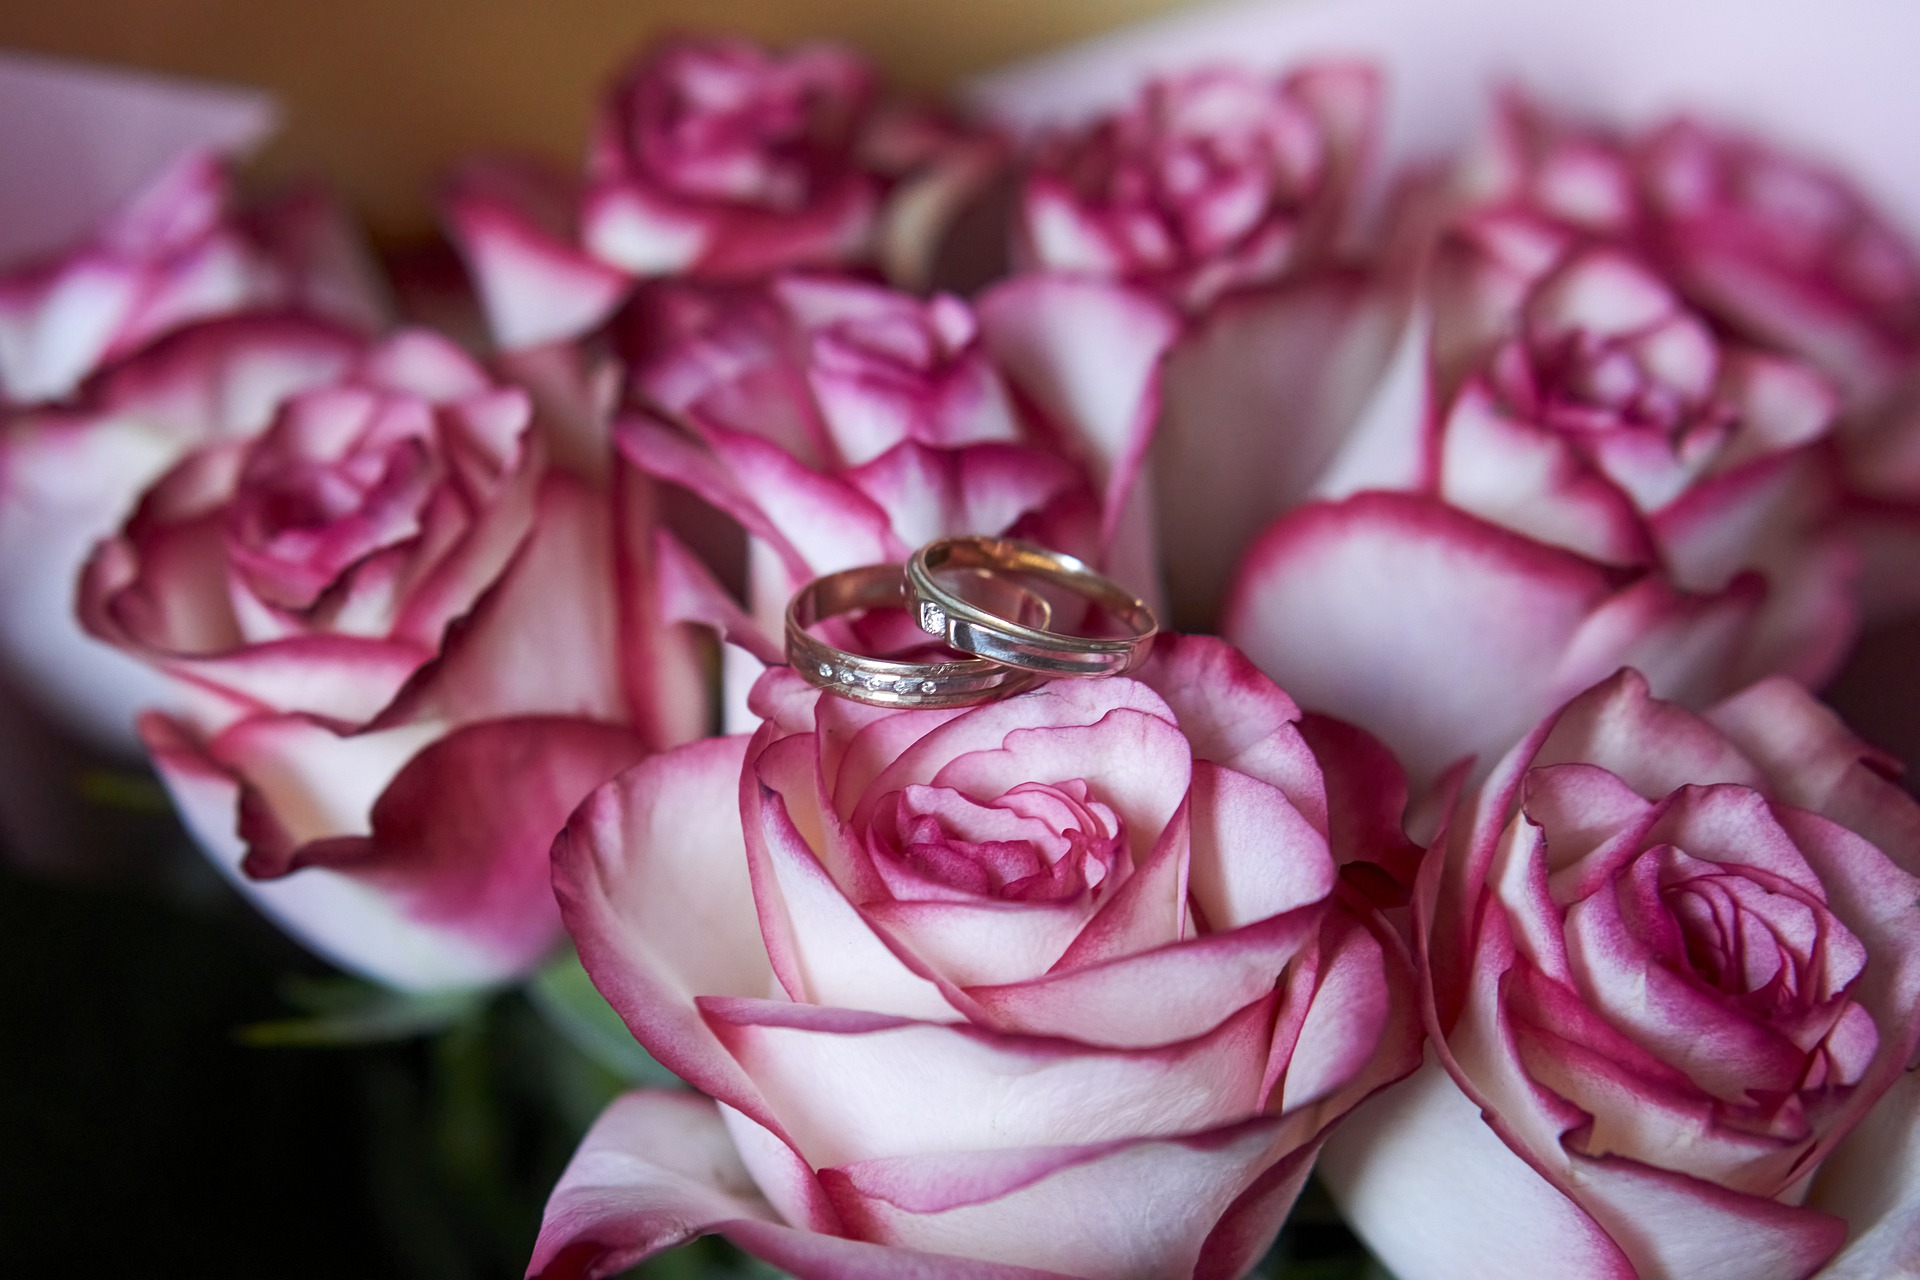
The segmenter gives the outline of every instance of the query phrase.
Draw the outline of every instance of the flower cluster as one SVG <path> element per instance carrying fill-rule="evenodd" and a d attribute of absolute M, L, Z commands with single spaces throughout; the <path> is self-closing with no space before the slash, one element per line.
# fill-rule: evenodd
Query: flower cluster
<path fill-rule="evenodd" d="M 681 36 L 640 57 L 607 91 L 578 181 L 523 160 L 475 159 L 447 188 L 448 228 L 472 279 L 473 347 L 393 316 L 342 226 L 311 199 L 242 210 L 207 156 L 188 156 L 71 248 L 0 276 L 0 649 L 16 679 L 108 749 L 143 746 L 196 842 L 255 905 L 330 961 L 395 990 L 455 993 L 519 983 L 570 943 L 607 1006 L 682 1086 L 633 1089 L 607 1107 L 553 1190 L 529 1274 L 600 1278 L 708 1232 L 800 1276 L 1244 1277 L 1265 1257 L 1316 1165 L 1352 1226 L 1402 1280 L 1542 1275 L 1839 1279 L 1920 1266 L 1920 806 L 1818 696 L 1869 624 L 1916 602 L 1910 546 L 1920 519 L 1920 251 L 1848 180 L 1762 140 L 1688 115 L 1622 129 L 1509 89 L 1477 144 L 1414 171 L 1386 169 L 1388 73 L 1358 61 L 1192 66 L 1026 134 L 897 99 L 851 50 Z M 1123 674 L 1061 677 L 964 705 L 860 700 L 784 662 L 783 626 L 883 659 L 939 653 L 907 608 L 795 621 L 788 604 L 826 577 L 864 568 L 910 604 L 914 548 L 966 536 L 1037 545 L 1171 624 Z M 1041 585 L 1014 589 L 1057 633 L 1097 627 Z M 978 284 L 956 261 L 1003 264 Z"/>

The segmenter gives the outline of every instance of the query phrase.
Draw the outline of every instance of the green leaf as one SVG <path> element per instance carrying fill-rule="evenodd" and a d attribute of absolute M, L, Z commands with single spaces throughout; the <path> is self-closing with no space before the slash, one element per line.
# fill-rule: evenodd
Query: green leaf
<path fill-rule="evenodd" d="M 74 777 L 74 789 L 83 799 L 99 807 L 148 814 L 166 814 L 172 811 L 170 799 L 164 787 L 150 774 L 101 767 L 85 769 Z"/>
<path fill-rule="evenodd" d="M 304 1015 L 248 1025 L 237 1032 L 240 1042 L 259 1047 L 348 1046 L 404 1040 L 439 1033 L 477 1014 L 491 994 L 483 989 L 425 993 L 395 991 L 353 977 L 318 978 L 289 978 L 283 986 L 284 996 Z"/>
<path fill-rule="evenodd" d="M 571 948 L 538 971 L 525 987 L 529 1001 L 543 1018 L 583 1054 L 629 1084 L 676 1088 L 682 1081 L 648 1054 L 594 986 Z"/>

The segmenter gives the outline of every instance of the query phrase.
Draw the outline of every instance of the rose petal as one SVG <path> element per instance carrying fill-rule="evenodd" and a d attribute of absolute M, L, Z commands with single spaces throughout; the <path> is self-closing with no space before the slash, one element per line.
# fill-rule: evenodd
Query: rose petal
<path fill-rule="evenodd" d="M 507 976 L 489 950 L 458 935 L 410 920 L 393 897 L 375 887 L 319 867 L 294 880 L 256 881 L 239 872 L 248 845 L 234 831 L 242 794 L 240 781 L 204 752 L 184 728 L 168 718 L 150 714 L 142 719 L 141 732 L 155 765 L 188 829 L 222 874 L 282 928 L 337 965 L 389 986 L 407 990 L 438 990 L 486 984 Z"/>
<path fill-rule="evenodd" d="M 533 162 L 483 157 L 469 162 L 452 179 L 442 205 L 449 227 L 472 276 L 494 340 L 502 349 L 513 350 L 573 339 L 603 323 L 631 288 L 631 276 L 576 247 L 567 224 L 575 194 L 567 182 Z"/>
<path fill-rule="evenodd" d="M 1347 1218 L 1378 1257 L 1398 1274 L 1434 1280 L 1484 1280 L 1537 1276 L 1543 1257 L 1579 1275 L 1634 1280 L 1639 1273 L 1591 1217 L 1513 1153 L 1439 1065 L 1431 1061 L 1416 1074 L 1355 1111 L 1330 1138 L 1317 1166 Z"/>
<path fill-rule="evenodd" d="M 596 985 L 653 1055 L 704 1091 L 761 1115 L 756 1091 L 709 1033 L 693 1007 L 695 994 L 760 995 L 771 989 L 773 979 L 762 944 L 739 819 L 738 792 L 745 738 L 705 739 L 644 761 L 588 796 L 553 844 L 553 885 L 563 918 Z"/>
<path fill-rule="evenodd" d="M 1343 443 L 1391 353 L 1398 312 L 1389 299 L 1355 275 L 1327 271 L 1279 287 L 1223 299 L 1202 316 L 1169 353 L 1165 372 L 1164 406 L 1154 445 L 1155 493 L 1175 625 L 1201 631 L 1214 621 L 1234 565 L 1262 527 L 1306 498 Z"/>
<path fill-rule="evenodd" d="M 1158 362 L 1179 329 L 1174 313 L 1142 293 L 1091 279 L 1033 274 L 994 286 L 975 302 L 983 342 L 1015 390 L 1039 410 L 1065 451 L 1088 462 L 1103 496 L 1102 543 L 1111 541 L 1145 457 L 1159 405 Z"/>
<path fill-rule="evenodd" d="M 1258 1000 L 1201 1037 L 1157 1048 L 1117 1052 L 1067 1041 L 777 1001 L 703 997 L 698 1002 L 708 1024 L 755 1083 L 809 1164 L 817 1166 L 888 1156 L 1085 1143 L 1193 1131 L 1247 1116 L 1254 1110 L 1272 1003 Z M 989 1131 L 979 1121 L 987 1113 L 995 1118 Z"/>
<path fill-rule="evenodd" d="M 1096 1280 L 1124 1277 L 1172 1278 L 1193 1275 L 1213 1222 L 1290 1146 L 1275 1121 L 1263 1120 L 1192 1137 L 1039 1152 L 977 1153 L 875 1160 L 821 1172 L 822 1180 L 844 1217 L 861 1235 L 895 1244 L 1031 1263 Z"/>
<path fill-rule="evenodd" d="M 1196 761 L 1192 794 L 1192 853 L 1189 874 L 1194 902 L 1211 929 L 1223 932 L 1324 899 L 1332 888 L 1337 868 L 1325 837 L 1290 803 L 1282 792 L 1236 771 Z"/>
<path fill-rule="evenodd" d="M 1568 652 L 1614 596 L 1614 579 L 1600 565 L 1518 537 L 1423 498 L 1377 493 L 1300 508 L 1266 530 L 1242 566 L 1224 619 L 1224 633 L 1302 704 L 1355 722 L 1386 739 L 1420 782 L 1462 756 L 1476 753 L 1485 764 L 1523 734 L 1567 687 L 1559 672 L 1573 661 Z M 1616 654 L 1645 637 L 1645 623 L 1621 626 L 1607 646 Z M 1437 668 L 1453 673 L 1444 683 L 1429 678 Z"/>
<path fill-rule="evenodd" d="M 1449 503 L 1502 526 L 1605 563 L 1635 565 L 1652 563 L 1657 558 L 1652 535 L 1630 498 L 1586 463 L 1563 433 L 1516 418 L 1499 406 L 1488 388 L 1472 382 L 1455 397 L 1442 428 L 1437 493 Z"/>
<path fill-rule="evenodd" d="M 572 1280 L 614 1275 L 663 1250 L 738 1219 L 778 1221 L 752 1183 L 711 1101 L 685 1091 L 641 1090 L 617 1097 L 592 1125 L 549 1196 L 527 1274 L 540 1280 Z"/>
<path fill-rule="evenodd" d="M 1232 1012 L 1272 992 L 1289 962 L 1318 932 L 1320 912 L 1304 910 L 1239 928 L 1072 967 L 1059 966 L 1044 977 L 1006 985 L 969 987 L 965 992 L 981 1009 L 975 1021 L 1019 1034 L 1063 1036 L 1084 1043 L 1122 1049 L 1145 1048 L 1192 1038 L 1220 1025 Z M 1360 1025 L 1366 1021 L 1350 1008 L 1338 1016 Z M 1378 1038 L 1359 1032 L 1370 1052 Z"/>
<path fill-rule="evenodd" d="M 794 751 L 778 752 L 765 727 L 756 737 L 740 782 L 740 810 L 766 952 L 781 983 L 791 999 L 919 1017 L 949 1019 L 959 1016 L 928 977 L 908 965 L 860 915 L 794 820 L 822 807 L 817 775 L 794 777 L 805 766 Z M 770 766 L 763 775 L 759 763 L 771 754 Z M 793 789 L 785 795 L 777 788 L 783 784 Z"/>
<path fill-rule="evenodd" d="M 622 726 L 559 718 L 520 718 L 470 725 L 435 740 L 406 763 L 373 803 L 365 836 L 349 830 L 340 838 L 305 844 L 288 863 L 297 880 L 308 867 L 330 867 L 396 896 L 413 920 L 471 939 L 492 954 L 502 974 L 522 974 L 541 961 L 563 935 L 551 888 L 550 852 L 554 835 L 579 802 L 611 776 L 646 755 L 646 746 Z"/>

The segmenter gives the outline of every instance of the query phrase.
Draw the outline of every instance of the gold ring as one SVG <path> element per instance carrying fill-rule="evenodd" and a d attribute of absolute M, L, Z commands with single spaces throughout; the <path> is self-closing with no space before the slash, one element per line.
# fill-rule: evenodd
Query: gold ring
<path fill-rule="evenodd" d="M 1144 660 L 1159 626 L 1150 605 L 1073 556 L 1009 538 L 970 536 L 936 539 L 917 550 L 908 562 L 906 574 L 920 628 L 960 651 L 1009 666 L 1052 676 L 1100 677 L 1121 674 Z M 1118 636 L 1083 636 L 1053 631 L 1004 615 L 954 592 L 936 576 L 956 570 L 972 571 L 976 577 L 1023 575 L 1059 586 L 1102 609 L 1126 633 Z"/>
<path fill-rule="evenodd" d="M 877 608 L 907 609 L 908 593 L 901 565 L 884 563 L 845 570 L 814 579 L 794 594 L 786 613 L 786 648 L 789 664 L 813 686 L 859 702 L 882 707 L 943 708 L 991 701 L 1027 688 L 1037 678 L 1031 673 L 974 656 L 938 662 L 912 662 L 853 654 L 812 636 L 809 628 L 826 619 L 848 613 Z M 1003 580 L 985 586 L 1008 595 L 1015 611 L 1044 625 L 1051 613 L 1045 598 Z"/>

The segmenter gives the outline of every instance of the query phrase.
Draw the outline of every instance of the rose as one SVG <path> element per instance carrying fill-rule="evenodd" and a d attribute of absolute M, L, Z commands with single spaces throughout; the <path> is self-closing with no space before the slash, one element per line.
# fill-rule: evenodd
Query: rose
<path fill-rule="evenodd" d="M 477 161 L 457 181 L 446 210 L 501 345 L 511 350 L 576 337 L 604 321 L 637 280 L 669 274 L 742 279 L 794 267 L 826 267 L 879 261 L 906 283 L 923 284 L 945 220 L 996 164 L 997 145 L 919 109 L 883 99 L 875 70 L 852 50 L 813 43 L 780 55 L 738 38 L 682 38 L 663 42 L 632 65 L 610 92 L 595 123 L 582 195 L 537 169 L 511 162 Z"/>
<path fill-rule="evenodd" d="M 0 281 L 0 403 L 18 405 L 65 399 L 92 373 L 192 321 L 242 312 L 295 309 L 370 330 L 384 321 L 384 310 L 354 237 L 331 202 L 311 192 L 245 214 L 235 212 L 225 166 L 209 153 L 192 153 L 165 171 L 75 248 L 10 270 Z"/>
<path fill-rule="evenodd" d="M 1909 372 L 1920 353 L 1920 260 L 1894 224 L 1845 178 L 1826 166 L 1711 122 L 1680 116 L 1631 134 L 1559 117 L 1518 95 L 1506 96 L 1478 165 L 1476 187 L 1488 200 L 1522 202 L 1586 233 L 1638 244 L 1680 285 L 1692 303 L 1749 340 L 1806 358 L 1838 381 L 1857 402 L 1871 402 Z"/>
<path fill-rule="evenodd" d="M 1644 1277 L 1806 1277 L 1873 1221 L 1838 1217 L 1800 1203 L 1823 1160 L 1903 1073 L 1920 1038 L 1920 808 L 1878 772 L 1885 765 L 1794 683 L 1766 681 L 1700 715 L 1654 699 L 1638 674 L 1623 670 L 1544 720 L 1456 810 L 1415 899 L 1435 1060 L 1337 1136 L 1324 1167 L 1351 1221 L 1401 1277 L 1537 1275 L 1543 1268 Z M 1857 1216 L 1867 1204 L 1829 1206 Z"/>
<path fill-rule="evenodd" d="M 641 276 L 693 266 L 723 274 L 760 274 L 774 266 L 839 261 L 859 250 L 878 203 L 877 183 L 855 164 L 860 131 L 878 93 L 877 76 L 858 54 L 832 45 L 808 45 L 778 57 L 744 40 L 680 41 L 661 44 L 616 85 L 598 122 L 588 158 L 588 187 L 582 221 L 583 240 L 593 254 Z"/>
<path fill-rule="evenodd" d="M 245 210 L 236 208 L 226 167 L 212 151 L 193 151 L 166 167 L 76 244 L 11 267 L 0 279 L 0 650 L 27 696 L 99 746 L 132 751 L 131 715 L 154 685 L 80 635 L 71 617 L 74 582 L 87 547 L 116 528 L 145 484 L 186 450 L 209 436 L 245 434 L 263 427 L 279 397 L 337 372 L 358 330 L 371 331 L 386 319 L 379 290 L 350 227 L 330 200 L 308 191 Z M 132 105 L 112 99 L 84 106 L 100 85 L 77 84 L 38 108 L 82 139 L 99 121 L 70 117 Z M 201 394 L 211 398 L 200 417 L 185 407 Z M 243 326 L 216 323 L 239 313 L 251 317 Z M 150 101 L 144 108 L 164 118 L 168 104 Z"/>
<path fill-rule="evenodd" d="M 1319 63 L 1277 80 L 1231 64 L 1217 64 L 1151 82 L 1127 105 L 1076 130 L 1043 137 L 1026 166 L 1014 237 L 1022 266 L 1128 280 L 1162 293 L 1189 310 L 1203 310 L 1224 291 L 1272 282 L 1329 254 L 1341 231 L 1378 116 L 1378 82 L 1369 67 Z"/>
<path fill-rule="evenodd" d="M 193 325 L 92 379 L 68 404 L 17 411 L 0 430 L 0 651 L 22 690 L 95 744 L 131 754 L 139 751 L 132 727 L 137 710 L 164 697 L 164 681 L 83 633 L 72 610 L 76 582 L 92 544 L 116 530 L 146 486 L 197 443 L 246 437 L 263 429 L 285 397 L 338 377 L 364 345 L 354 335 L 317 321 L 284 316 L 235 318 Z"/>
<path fill-rule="evenodd" d="M 1839 502 L 1829 434 L 1839 401 L 1829 382 L 1804 363 L 1722 338 L 1643 257 L 1579 234 L 1525 202 L 1472 206 L 1457 214 L 1435 249 L 1426 298 L 1371 404 L 1316 487 L 1323 496 L 1363 495 L 1342 505 L 1301 507 L 1277 520 L 1248 550 L 1229 597 L 1223 632 L 1307 703 L 1383 734 L 1423 780 L 1468 752 L 1486 767 L 1546 712 L 1623 663 L 1646 669 L 1661 694 L 1701 706 L 1762 675 L 1785 672 L 1812 682 L 1831 677 L 1856 634 L 1852 549 L 1832 528 Z M 1369 489 L 1423 495 L 1423 501 L 1371 500 Z M 1478 518 L 1442 516 L 1435 504 Z"/>
<path fill-rule="evenodd" d="M 1612 247 L 1590 245 L 1524 210 L 1467 215 L 1443 244 L 1436 272 L 1427 402 L 1414 435 L 1413 482 L 1461 509 L 1609 564 L 1656 565 L 1684 590 L 1717 592 L 1742 570 L 1760 573 L 1769 585 L 1768 614 L 1741 669 L 1748 678 L 1781 671 L 1815 683 L 1831 676 L 1854 634 L 1850 551 L 1825 528 L 1836 512 L 1836 479 L 1825 443 L 1840 402 L 1828 381 L 1801 362 L 1721 339 L 1645 261 Z"/>
<path fill-rule="evenodd" d="M 552 1197 L 531 1274 L 605 1276 L 694 1233 L 718 1229 L 775 1264 L 804 1275 L 1081 1276 L 1241 1275 L 1261 1256 L 1303 1181 L 1322 1133 L 1354 1102 L 1414 1063 L 1396 942 L 1354 886 L 1392 887 L 1411 851 L 1397 825 L 1404 788 L 1388 755 L 1346 726 L 1310 719 L 1219 640 L 1167 636 L 1136 680 L 1059 681 L 1026 695 L 955 712 L 881 711 L 811 691 L 787 670 L 770 671 L 755 696 L 768 721 L 751 737 L 702 742 L 647 762 L 595 793 L 554 845 L 555 886 L 588 972 L 650 1052 L 721 1103 L 643 1092 L 616 1102 L 588 1137 Z"/>
<path fill-rule="evenodd" d="M 1920 531 L 1920 413 L 1920 255 L 1894 222 L 1843 176 L 1824 165 L 1724 127 L 1684 117 L 1629 134 L 1558 117 L 1522 97 L 1507 98 L 1478 169 L 1477 189 L 1489 200 L 1522 204 L 1581 233 L 1629 244 L 1657 265 L 1689 302 L 1723 328 L 1751 342 L 1800 357 L 1830 377 L 1846 398 L 1833 435 L 1853 498 L 1848 505 L 1848 530 L 1868 554 L 1858 597 L 1871 614 L 1910 611 L 1915 593 L 1907 567 Z"/>
<path fill-rule="evenodd" d="M 1013 237 L 1023 266 L 1126 281 L 1159 294 L 1186 316 L 1186 326 L 1167 357 L 1164 400 L 1153 456 L 1156 509 L 1174 619 L 1180 626 L 1211 629 L 1232 565 L 1261 526 L 1305 496 L 1364 402 L 1364 392 L 1386 357 L 1400 308 L 1398 273 L 1381 260 L 1383 247 L 1355 234 L 1351 216 L 1378 127 L 1380 92 L 1377 74 L 1366 65 L 1322 62 L 1277 78 L 1223 62 L 1147 83 L 1129 102 L 1070 130 L 1042 134 L 1026 164 Z"/>
<path fill-rule="evenodd" d="M 1101 562 L 1139 589 L 1153 591 L 1150 526 L 1137 509 L 1135 488 L 1157 401 L 1156 362 L 1173 330 L 1171 315 L 1149 298 L 1120 286 L 1046 276 L 1023 277 L 988 290 L 971 306 L 945 294 L 926 300 L 850 280 L 793 276 L 745 289 L 659 288 L 636 319 L 632 365 L 638 412 L 615 428 L 620 449 L 640 469 L 696 495 L 750 536 L 749 606 L 768 635 L 778 636 L 787 599 L 814 576 L 864 564 L 901 560 L 933 536 L 967 533 L 1024 533 Z M 734 583 L 745 571 L 737 564 L 715 566 Z"/>
<path fill-rule="evenodd" d="M 144 718 L 141 733 L 196 839 L 250 897 L 331 959 L 396 986 L 434 987 L 500 980 L 534 964 L 558 937 L 558 917 L 544 883 L 544 847 L 579 797 L 652 746 L 699 731 L 672 707 L 699 690 L 654 618 L 644 530 L 603 492 L 545 465 L 525 392 L 496 385 L 458 349 L 424 332 L 409 332 L 374 349 L 337 383 L 295 396 L 260 437 L 203 445 L 157 481 L 121 534 L 97 549 L 82 579 L 80 609 L 87 628 L 173 679 L 185 709 Z"/>

